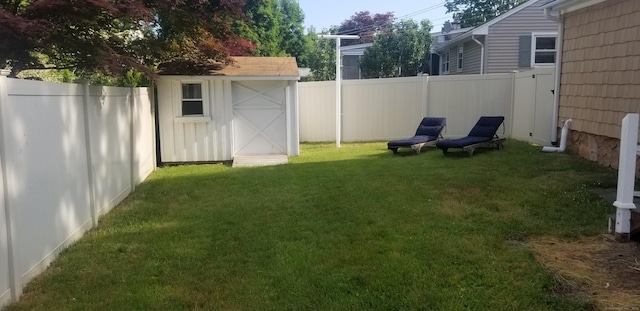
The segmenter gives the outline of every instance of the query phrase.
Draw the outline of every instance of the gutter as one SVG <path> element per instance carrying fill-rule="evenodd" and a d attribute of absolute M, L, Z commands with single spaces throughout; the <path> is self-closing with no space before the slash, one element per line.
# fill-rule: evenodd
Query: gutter
<path fill-rule="evenodd" d="M 554 93 L 554 101 L 553 105 L 552 118 L 551 141 L 553 145 L 557 145 L 558 127 L 559 108 L 560 96 L 562 64 L 563 44 L 563 20 L 558 16 L 551 15 L 551 7 L 546 7 L 544 10 L 545 17 L 558 23 L 558 28 L 556 42 L 556 56 L 555 77 L 553 95 Z"/>
<path fill-rule="evenodd" d="M 472 34 L 471 39 L 475 42 L 480 45 L 481 49 L 481 56 L 480 69 L 480 73 L 481 75 L 484 74 L 484 62 L 485 62 L 484 58 L 485 48 L 484 44 L 475 38 L 475 34 Z"/>

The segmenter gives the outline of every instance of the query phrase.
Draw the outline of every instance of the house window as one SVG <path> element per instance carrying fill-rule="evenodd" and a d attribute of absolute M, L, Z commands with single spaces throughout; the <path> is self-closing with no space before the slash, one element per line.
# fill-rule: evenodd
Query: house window
<path fill-rule="evenodd" d="M 203 107 L 202 84 L 198 83 L 182 83 L 182 116 L 199 115 L 204 115 Z"/>
<path fill-rule="evenodd" d="M 450 54 L 451 53 L 447 52 L 442 55 L 442 73 L 448 73 L 449 71 L 450 58 Z"/>
<path fill-rule="evenodd" d="M 532 59 L 531 63 L 535 66 L 546 65 L 551 65 L 555 64 L 555 62 L 557 51 L 556 46 L 556 42 L 557 34 L 532 34 Z"/>
<path fill-rule="evenodd" d="M 462 71 L 463 69 L 463 47 L 462 45 L 458 47 L 458 56 L 457 67 L 457 71 Z"/>

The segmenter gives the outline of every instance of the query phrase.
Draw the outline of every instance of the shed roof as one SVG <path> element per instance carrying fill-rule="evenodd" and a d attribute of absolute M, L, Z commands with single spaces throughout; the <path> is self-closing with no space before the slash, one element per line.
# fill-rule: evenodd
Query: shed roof
<path fill-rule="evenodd" d="M 208 76 L 225 77 L 240 77 L 255 78 L 264 77 L 288 79 L 298 79 L 300 75 L 295 57 L 245 57 L 235 56 L 230 58 L 231 62 L 228 64 L 214 63 L 197 66 L 197 68 L 185 68 L 175 63 L 162 64 L 159 68 L 159 74 L 164 76 L 171 75 Z"/>

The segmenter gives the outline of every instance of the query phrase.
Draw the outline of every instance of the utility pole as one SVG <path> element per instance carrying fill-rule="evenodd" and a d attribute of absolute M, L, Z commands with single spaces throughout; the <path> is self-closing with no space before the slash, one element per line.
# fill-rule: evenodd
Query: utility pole
<path fill-rule="evenodd" d="M 359 39 L 360 37 L 356 35 L 318 35 L 318 38 L 323 39 L 335 39 L 336 41 L 336 101 L 336 147 L 340 148 L 341 132 L 341 56 L 340 47 L 341 39 Z"/>

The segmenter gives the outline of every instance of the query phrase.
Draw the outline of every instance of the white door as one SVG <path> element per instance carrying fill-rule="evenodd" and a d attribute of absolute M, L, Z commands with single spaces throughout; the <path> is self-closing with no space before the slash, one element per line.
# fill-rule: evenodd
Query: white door
<path fill-rule="evenodd" d="M 237 81 L 232 83 L 233 127 L 233 133 L 234 155 L 260 155 L 287 154 L 286 131 L 286 83 L 282 81 Z"/>

